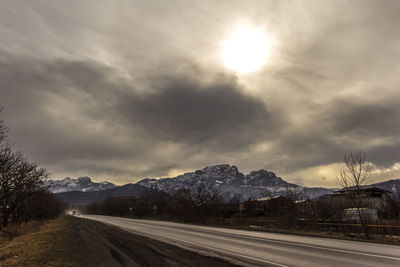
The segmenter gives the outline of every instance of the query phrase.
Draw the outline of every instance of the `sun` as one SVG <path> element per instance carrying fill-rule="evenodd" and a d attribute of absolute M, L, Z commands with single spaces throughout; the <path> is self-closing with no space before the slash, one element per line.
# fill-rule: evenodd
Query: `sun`
<path fill-rule="evenodd" d="M 241 24 L 229 34 L 226 39 L 221 42 L 221 55 L 223 63 L 227 68 L 241 74 L 250 73 L 259 70 L 267 61 L 270 55 L 271 42 L 270 41 L 267 34 L 261 29 L 248 24 Z"/>

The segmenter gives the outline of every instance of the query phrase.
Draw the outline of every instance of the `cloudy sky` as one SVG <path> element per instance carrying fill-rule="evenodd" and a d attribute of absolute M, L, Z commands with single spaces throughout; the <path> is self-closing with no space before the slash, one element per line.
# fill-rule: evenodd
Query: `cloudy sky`
<path fill-rule="evenodd" d="M 0 104 L 4 109 L 1 115 L 10 129 L 9 136 L 12 142 L 32 160 L 47 168 L 54 178 L 89 176 L 98 181 L 106 179 L 118 184 L 133 182 L 146 177 L 166 177 L 220 163 L 234 164 L 243 172 L 264 168 L 274 172 L 288 181 L 309 186 L 335 186 L 335 170 L 346 153 L 363 150 L 375 167 L 375 180 L 400 178 L 400 4 L 398 0 L 289 1 L 82 1 L 26 1 L 2 0 L 0 11 Z M 254 70 L 245 73 L 234 68 L 227 61 L 225 43 L 240 30 L 241 25 L 263 34 L 267 42 L 268 58 Z M 263 51 L 253 50 L 260 59 Z"/>

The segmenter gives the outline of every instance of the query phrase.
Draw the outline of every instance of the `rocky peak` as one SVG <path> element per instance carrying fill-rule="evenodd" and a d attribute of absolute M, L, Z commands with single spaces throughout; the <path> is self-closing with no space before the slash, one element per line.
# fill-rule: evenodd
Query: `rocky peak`
<path fill-rule="evenodd" d="M 62 182 L 60 183 L 66 184 L 70 183 L 72 179 L 69 177 L 67 177 L 59 181 Z M 53 180 L 49 180 L 49 182 L 55 182 Z"/>
<path fill-rule="evenodd" d="M 270 178 L 268 177 L 272 178 L 277 176 L 276 175 L 274 172 L 270 172 L 264 169 L 261 169 L 257 171 L 252 171 L 246 176 L 251 177 L 257 177 Z"/>
<path fill-rule="evenodd" d="M 244 175 L 237 170 L 239 169 L 235 166 L 231 166 L 227 164 L 223 164 L 219 165 L 209 166 L 199 170 L 193 172 L 189 172 L 179 176 L 171 178 L 155 179 L 144 179 L 138 182 L 138 184 L 148 187 L 154 187 L 162 189 L 165 188 L 173 189 L 188 188 L 194 189 L 201 185 L 215 186 L 232 185 L 236 185 L 238 186 L 243 183 Z"/>
<path fill-rule="evenodd" d="M 236 166 L 231 166 L 228 164 L 223 164 L 219 165 L 209 166 L 202 169 L 201 171 L 204 171 L 201 173 L 218 174 L 226 174 L 237 175 L 239 172 Z M 199 173 L 201 172 L 195 171 Z"/>
<path fill-rule="evenodd" d="M 297 187 L 297 185 L 289 183 L 285 181 L 281 178 L 276 176 L 276 174 L 272 172 L 267 171 L 263 169 L 259 170 L 250 172 L 250 174 L 246 175 L 246 179 L 247 185 L 257 186 L 272 187 Z"/>
<path fill-rule="evenodd" d="M 77 178 L 77 183 L 81 185 L 88 185 L 93 182 L 92 181 L 89 177 L 85 176 L 83 177 L 81 177 Z"/>

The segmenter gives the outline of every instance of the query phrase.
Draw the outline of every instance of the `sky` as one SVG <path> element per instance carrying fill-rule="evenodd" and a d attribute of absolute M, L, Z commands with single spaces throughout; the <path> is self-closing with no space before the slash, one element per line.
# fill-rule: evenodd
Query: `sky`
<path fill-rule="evenodd" d="M 347 153 L 364 151 L 374 167 L 373 180 L 380 181 L 400 177 L 400 2 L 385 0 L 321 1 L 315 0 L 271 1 L 138 1 L 87 0 L 83 1 L 24 1 L 2 0 L 0 11 L 0 94 L 1 118 L 7 123 L 9 139 L 33 161 L 46 168 L 54 179 L 69 177 L 89 176 L 96 181 L 107 180 L 117 184 L 132 183 L 147 177 L 170 177 L 207 166 L 226 163 L 235 165 L 244 173 L 260 169 L 272 171 L 287 181 L 307 186 L 323 186 L 334 187 L 338 165 Z M 261 67 L 245 73 L 232 69 L 224 58 L 224 42 L 234 35 L 240 25 L 246 25 L 264 34 L 268 41 L 268 57 Z"/>

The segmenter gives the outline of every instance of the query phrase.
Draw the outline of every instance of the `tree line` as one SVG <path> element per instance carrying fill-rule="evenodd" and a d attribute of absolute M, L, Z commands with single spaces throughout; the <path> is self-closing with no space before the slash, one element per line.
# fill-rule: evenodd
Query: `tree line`
<path fill-rule="evenodd" d="M 264 201 L 252 199 L 241 202 L 224 202 L 218 190 L 201 185 L 196 190 L 182 189 L 174 191 L 163 191 L 155 189 L 148 190 L 140 198 L 130 197 L 111 197 L 100 203 L 93 203 L 76 208 L 83 213 L 123 217 L 139 218 L 163 220 L 169 220 L 188 223 L 215 225 L 252 226 L 282 229 L 299 229 L 315 231 L 333 231 L 348 234 L 352 232 L 364 233 L 365 237 L 369 239 L 370 229 L 367 221 L 362 221 L 361 227 L 351 227 L 357 222 L 346 222 L 343 212 L 347 207 L 353 207 L 353 201 L 349 199 L 333 199 L 325 196 L 315 200 L 305 200 L 299 201 L 294 191 L 289 188 L 287 193 L 282 196 L 271 197 Z M 381 219 L 391 225 L 400 219 L 400 199 L 394 196 L 389 198 L 386 207 L 378 212 Z M 380 233 L 378 229 L 372 229 L 373 233 L 386 234 L 394 230 L 390 228 L 384 228 L 385 232 Z"/>
<path fill-rule="evenodd" d="M 229 202 L 224 201 L 222 194 L 214 187 L 201 184 L 194 190 L 187 189 L 171 190 L 158 190 L 154 188 L 147 191 L 138 198 L 132 197 L 114 197 L 106 199 L 103 203 L 93 203 L 78 208 L 82 213 L 124 217 L 143 218 L 154 218 L 164 220 L 170 220 L 191 223 L 233 225 L 240 225 L 244 226 L 253 225 L 265 227 L 288 229 L 292 228 L 316 231 L 332 231 L 341 232 L 346 235 L 352 232 L 363 233 L 366 238 L 370 238 L 370 221 L 362 212 L 366 207 L 360 192 L 366 184 L 368 171 L 365 166 L 367 161 L 365 155 L 361 153 L 346 155 L 343 166 L 338 175 L 338 179 L 343 183 L 343 188 L 356 188 L 354 192 L 338 197 L 326 195 L 314 200 L 306 199 L 302 192 L 292 188 L 287 188 L 285 192 L 279 196 L 272 192 L 268 191 L 264 199 L 248 199 L 247 201 L 233 200 Z M 381 224 L 392 225 L 397 225 L 400 219 L 400 195 L 392 195 L 382 200 L 381 207 L 378 211 L 378 216 Z M 356 209 L 359 218 L 349 222 L 344 211 L 349 208 Z M 375 234 L 382 234 L 399 231 L 386 227 L 379 229 L 372 229 Z M 359 222 L 361 226 L 353 226 Z"/>
<path fill-rule="evenodd" d="M 225 203 L 220 192 L 214 188 L 206 186 L 203 184 L 198 186 L 195 190 L 184 189 L 165 191 L 155 189 L 151 189 L 142 194 L 140 198 L 129 197 L 117 198 L 108 198 L 102 203 L 92 203 L 79 208 L 83 213 L 108 215 L 113 216 L 129 216 L 139 218 L 153 218 L 196 223 L 213 223 L 224 217 L 230 217 L 233 213 L 237 212 L 238 203 Z"/>
<path fill-rule="evenodd" d="M 65 203 L 55 197 L 45 189 L 40 187 L 49 176 L 48 172 L 37 164 L 29 161 L 23 153 L 14 149 L 13 145 L 7 140 L 7 128 L 3 120 L 0 120 L 0 204 L 1 226 L 6 228 L 10 222 L 17 223 L 34 219 L 42 219 L 55 217 L 62 213 L 66 207 Z"/>

